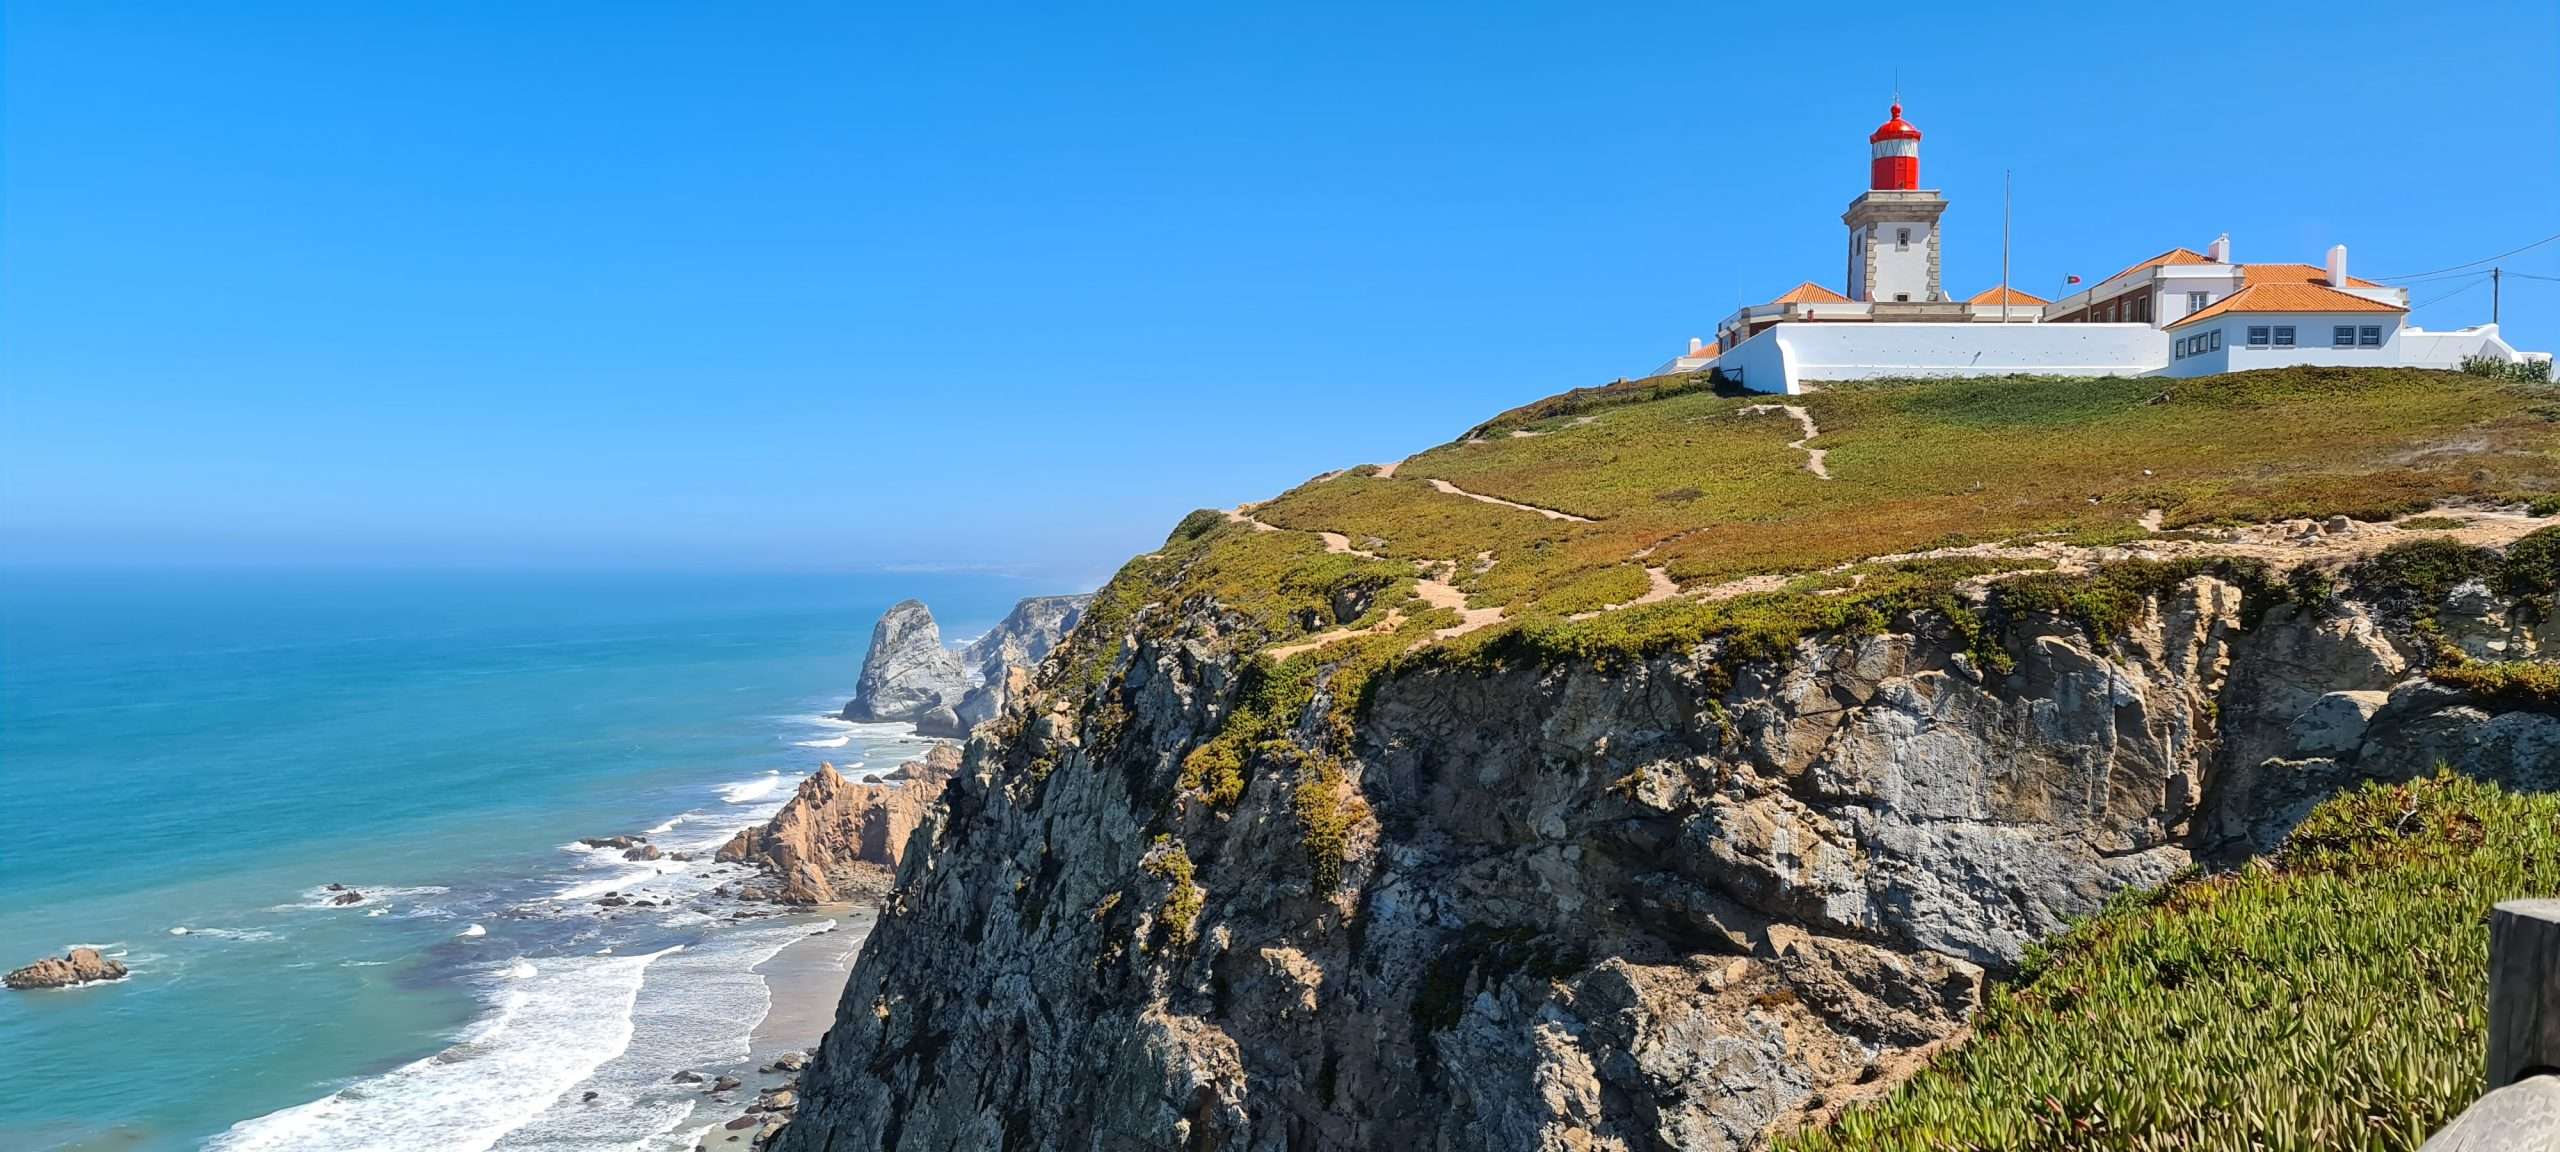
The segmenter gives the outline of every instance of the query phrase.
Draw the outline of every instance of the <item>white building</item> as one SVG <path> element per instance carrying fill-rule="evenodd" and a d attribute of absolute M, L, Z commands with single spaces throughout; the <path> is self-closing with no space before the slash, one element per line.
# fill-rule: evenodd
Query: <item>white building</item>
<path fill-rule="evenodd" d="M 1794 394 L 1807 382 L 1890 377 L 2030 374 L 2076 376 L 2149 375 L 2191 376 L 2297 364 L 2453 368 L 2473 356 L 2528 360 L 2499 337 L 2495 324 L 2435 333 L 2406 326 L 2407 290 L 2349 277 L 2344 245 L 2332 246 L 2324 264 L 2233 262 L 2227 234 L 2200 252 L 2176 247 L 2051 303 L 2003 285 L 1958 302 L 1945 296 L 1940 277 L 1942 194 L 1919 188 L 1918 130 L 1902 118 L 1899 103 L 1871 137 L 1871 185 L 1841 217 L 1850 232 L 1845 295 L 1808 282 L 1767 303 L 1741 308 L 1718 323 L 1715 344 L 1693 339 L 1688 353 L 1664 364 L 1657 374 L 1713 369 L 1746 389 Z"/>

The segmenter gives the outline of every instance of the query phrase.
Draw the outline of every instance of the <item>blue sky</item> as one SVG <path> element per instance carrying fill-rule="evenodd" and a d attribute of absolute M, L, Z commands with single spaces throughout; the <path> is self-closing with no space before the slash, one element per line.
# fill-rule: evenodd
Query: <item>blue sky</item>
<path fill-rule="evenodd" d="M 2560 231 L 2560 6 L 2299 4 L 2111 12 L 1919 5 L 1126 4 L 1122 5 L 29 3 L 7 5 L 0 213 L 0 557 L 44 564 L 835 568 L 994 567 L 1089 583 L 1194 508 L 1263 497 L 1320 470 L 1417 451 L 1508 405 L 1652 367 L 1735 306 L 1841 272 L 1840 210 L 1864 183 L 1865 143 L 1896 82 L 1925 141 L 1924 181 L 1949 194 L 1947 285 L 1967 293 L 1998 281 L 2000 171 L 2016 170 L 2015 283 L 2036 292 L 2228 231 L 2242 260 L 2310 260 L 2344 240 L 2360 275 L 2410 274 L 2478 259 Z M 2507 331 L 2529 348 L 2560 345 L 2560 281 L 2509 280 Z M 2446 328 L 2487 319 L 2488 288 L 2457 278 L 2417 286 L 2418 323 Z M 2556 243 L 2509 260 L 2516 271 L 2560 277 Z"/>

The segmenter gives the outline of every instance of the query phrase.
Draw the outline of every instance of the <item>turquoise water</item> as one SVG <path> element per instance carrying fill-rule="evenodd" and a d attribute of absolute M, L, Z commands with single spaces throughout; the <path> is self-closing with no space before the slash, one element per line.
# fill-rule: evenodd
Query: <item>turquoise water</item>
<path fill-rule="evenodd" d="M 115 985 L 0 995 L 0 1048 L 11 1067 L 0 1100 L 0 1148 L 682 1147 L 689 1103 L 654 1087 L 669 1069 L 742 1058 L 764 991 L 746 968 L 814 926 L 808 917 L 732 921 L 707 891 L 721 878 L 706 864 L 637 864 L 575 847 L 575 838 L 646 831 L 667 848 L 706 847 L 772 810 L 820 759 L 886 769 L 919 746 L 901 730 L 829 719 L 851 689 L 872 620 L 896 597 L 925 597 L 955 637 L 984 628 L 1031 588 L 1000 578 L 895 576 L 591 576 L 9 573 L 0 575 L 0 956 L 9 967 L 83 943 L 123 954 L 134 975 Z M 669 908 L 604 912 L 591 903 L 608 890 L 668 898 Z M 331 882 L 367 893 L 355 907 L 328 906 Z M 571 1113 L 572 1088 L 604 1097 Z"/>

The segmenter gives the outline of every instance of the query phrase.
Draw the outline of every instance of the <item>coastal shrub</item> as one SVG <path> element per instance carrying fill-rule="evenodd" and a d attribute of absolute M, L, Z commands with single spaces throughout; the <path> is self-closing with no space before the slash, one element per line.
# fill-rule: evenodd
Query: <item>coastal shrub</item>
<path fill-rule="evenodd" d="M 2473 693 L 2487 703 L 2503 709 L 2560 710 L 2560 662 L 2527 660 L 2498 661 L 2452 660 L 2439 662 L 2427 675 L 2435 681 Z"/>
<path fill-rule="evenodd" d="M 2517 540 L 2507 548 L 2499 570 L 2498 587 L 2508 595 L 2530 603 L 2538 613 L 2548 614 L 2554 594 L 2560 592 L 2560 525 L 2540 529 Z"/>
<path fill-rule="evenodd" d="M 1159 920 L 1165 945 L 1169 950 L 1180 951 L 1189 947 L 1193 941 L 1197 918 L 1202 908 L 1205 893 L 1194 881 L 1194 865 L 1183 845 L 1168 835 L 1159 834 L 1141 864 L 1142 871 L 1165 882 L 1167 890 L 1160 906 Z"/>
<path fill-rule="evenodd" d="M 2443 538 L 2424 538 L 2395 544 L 2346 568 L 2346 576 L 2354 586 L 2422 619 L 2431 619 L 2437 607 L 2451 590 L 2467 581 L 2486 579 L 2497 574 L 2504 562 L 2496 552 Z"/>
<path fill-rule="evenodd" d="M 2079 625 L 2100 645 L 2110 644 L 2138 620 L 2155 598 L 2198 576 L 2212 576 L 2250 591 L 2264 590 L 2270 582 L 2266 565 L 2252 560 L 2221 558 L 2190 558 L 2171 561 L 2123 561 L 2078 574 L 2037 573 L 2002 583 L 2002 601 L 2014 611 L 2044 611 L 2062 615 Z"/>
<path fill-rule="evenodd" d="M 2125 896 L 2032 955 L 2018 975 L 1991 990 L 1972 1038 L 1882 1100 L 1851 1109 L 1828 1126 L 1779 1139 L 1783 1152 L 2180 1149 L 2201 1152 L 2409 1152 L 2481 1090 L 2488 910 L 2496 901 L 2560 889 L 2560 796 L 2506 793 L 2492 784 L 2444 776 L 2398 785 L 2369 785 L 2318 806 L 2269 862 L 2226 874 L 2190 877 L 2156 893 Z"/>
<path fill-rule="evenodd" d="M 1340 761 L 1328 755 L 1304 756 L 1293 797 L 1294 808 L 1301 826 L 1301 840 L 1311 871 L 1313 893 L 1320 899 L 1327 899 L 1342 882 L 1351 835 L 1366 814 L 1366 805 L 1349 785 Z"/>
<path fill-rule="evenodd" d="M 2511 362 L 2500 356 L 2489 354 L 2465 356 L 2459 363 L 2459 371 L 2471 375 L 2537 383 L 2549 381 L 2552 377 L 2553 362 L 2545 357 Z"/>
<path fill-rule="evenodd" d="M 2400 521 L 2394 527 L 2408 531 L 2427 531 L 2456 530 L 2466 527 L 2468 522 L 2460 518 L 2441 516 L 2419 516 Z"/>

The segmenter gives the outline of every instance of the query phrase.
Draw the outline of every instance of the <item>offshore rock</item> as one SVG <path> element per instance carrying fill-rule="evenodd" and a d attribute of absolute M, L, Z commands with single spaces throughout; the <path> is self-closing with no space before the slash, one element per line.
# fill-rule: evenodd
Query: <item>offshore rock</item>
<path fill-rule="evenodd" d="M 841 718 L 852 721 L 913 721 L 948 698 L 956 700 L 969 686 L 958 657 L 943 646 L 935 619 L 921 601 L 909 599 L 892 606 L 875 625 L 855 694 L 842 711 Z"/>
<path fill-rule="evenodd" d="M 95 948 L 72 948 L 64 957 L 49 957 L 5 974 L 5 986 L 11 989 L 29 990 L 73 987 L 82 984 L 120 979 L 127 975 L 128 969 L 118 961 L 103 957 Z"/>
<path fill-rule="evenodd" d="M 958 746 L 944 744 L 929 749 L 926 754 L 871 782 L 851 782 L 828 764 L 802 782 L 792 799 L 766 824 L 741 831 L 715 854 L 720 861 L 753 863 L 771 871 L 779 885 L 772 897 L 786 904 L 819 904 L 886 891 L 889 872 L 900 864 L 911 833 L 934 804 L 961 762 Z"/>

